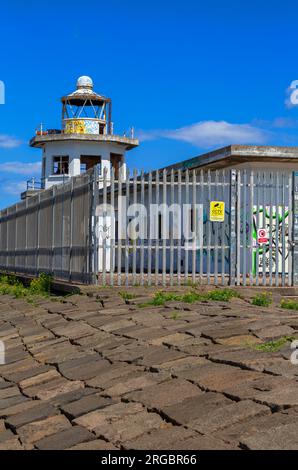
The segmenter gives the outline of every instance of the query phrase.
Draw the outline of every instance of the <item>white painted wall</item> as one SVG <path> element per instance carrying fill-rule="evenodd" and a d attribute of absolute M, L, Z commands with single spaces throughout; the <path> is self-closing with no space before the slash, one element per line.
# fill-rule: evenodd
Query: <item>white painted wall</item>
<path fill-rule="evenodd" d="M 110 174 L 110 154 L 113 153 L 122 154 L 124 162 L 123 169 L 123 173 L 126 174 L 125 153 L 125 146 L 103 142 L 82 141 L 78 142 L 72 141 L 65 142 L 53 141 L 45 144 L 44 154 L 45 162 L 45 174 L 41 176 L 45 179 L 45 190 L 53 185 L 61 183 L 68 177 L 61 175 L 53 175 L 53 156 L 69 156 L 69 176 L 76 176 L 80 174 L 80 159 L 81 155 L 88 155 L 101 156 L 101 164 L 102 172 L 105 167 L 109 178 Z"/>

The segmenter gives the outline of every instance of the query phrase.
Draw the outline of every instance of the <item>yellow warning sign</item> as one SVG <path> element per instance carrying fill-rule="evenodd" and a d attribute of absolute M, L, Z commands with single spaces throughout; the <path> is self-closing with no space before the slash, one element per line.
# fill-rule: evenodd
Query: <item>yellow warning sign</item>
<path fill-rule="evenodd" d="M 225 213 L 225 202 L 223 201 L 211 201 L 210 204 L 210 221 L 215 222 L 222 222 L 224 221 Z"/>

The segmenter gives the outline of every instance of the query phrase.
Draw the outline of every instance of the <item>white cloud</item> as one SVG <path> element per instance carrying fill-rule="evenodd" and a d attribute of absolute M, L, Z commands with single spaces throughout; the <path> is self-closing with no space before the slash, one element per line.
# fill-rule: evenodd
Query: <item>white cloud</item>
<path fill-rule="evenodd" d="M 222 146 L 232 144 L 262 144 L 266 143 L 271 135 L 269 131 L 256 127 L 250 124 L 234 124 L 223 121 L 201 121 L 191 125 L 172 130 L 156 130 L 140 133 L 140 140 L 153 140 L 159 138 L 167 138 L 187 142 L 195 146 L 203 148 L 208 148 L 216 146 Z"/>
<path fill-rule="evenodd" d="M 1 184 L 0 188 L 1 190 L 1 192 L 12 195 L 16 195 L 20 196 L 20 193 L 24 192 L 27 188 L 27 186 L 26 182 L 6 182 L 8 183 Z"/>
<path fill-rule="evenodd" d="M 0 134 L 0 148 L 15 148 L 20 146 L 23 142 L 20 140 L 12 136 L 11 136 Z"/>
<path fill-rule="evenodd" d="M 40 173 L 41 167 L 41 163 L 39 162 L 33 162 L 35 163 L 29 162 L 27 163 L 23 162 L 19 162 L 13 161 L 15 162 L 8 162 L 0 163 L 0 171 L 3 172 L 18 174 L 23 175 L 32 176 L 39 175 Z"/>

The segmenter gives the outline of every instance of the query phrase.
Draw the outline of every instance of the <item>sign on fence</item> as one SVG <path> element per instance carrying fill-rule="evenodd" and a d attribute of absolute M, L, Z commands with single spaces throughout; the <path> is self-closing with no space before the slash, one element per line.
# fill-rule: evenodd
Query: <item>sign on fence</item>
<path fill-rule="evenodd" d="M 258 244 L 267 244 L 269 240 L 269 237 L 268 230 L 264 228 L 259 228 L 257 234 L 257 238 Z"/>
<path fill-rule="evenodd" d="M 210 221 L 215 222 L 224 222 L 225 208 L 225 202 L 223 201 L 211 201 L 210 204 Z"/>

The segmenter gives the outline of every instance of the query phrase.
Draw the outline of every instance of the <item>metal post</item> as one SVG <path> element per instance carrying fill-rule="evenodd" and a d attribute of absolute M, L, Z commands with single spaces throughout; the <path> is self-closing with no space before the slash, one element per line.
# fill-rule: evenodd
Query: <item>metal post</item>
<path fill-rule="evenodd" d="M 236 181 L 237 179 L 236 174 L 236 170 L 231 170 L 230 175 L 230 268 L 229 285 L 235 285 L 235 279 L 236 257 L 236 216 L 237 190 Z"/>
<path fill-rule="evenodd" d="M 74 181 L 72 177 L 71 181 L 70 194 L 70 235 L 69 254 L 69 269 L 68 278 L 70 283 L 72 280 L 72 264 L 73 244 L 73 228 L 74 223 L 73 214 L 73 199 L 74 185 Z"/>
<path fill-rule="evenodd" d="M 293 172 L 293 265 L 292 270 L 293 282 L 293 286 L 298 286 L 298 172 Z"/>
<path fill-rule="evenodd" d="M 90 229 L 91 237 L 90 235 L 91 246 L 93 247 L 91 261 L 90 266 L 92 275 L 91 276 L 93 284 L 98 284 L 98 237 L 97 222 L 96 209 L 99 203 L 98 175 L 98 168 L 95 164 L 91 181 L 91 200 L 92 198 L 91 206 Z"/>
<path fill-rule="evenodd" d="M 53 186 L 52 191 L 52 237 L 51 262 L 51 271 L 54 276 L 55 264 L 55 214 L 56 194 L 56 188 L 57 187 Z"/>
<path fill-rule="evenodd" d="M 37 222 L 37 229 L 36 233 L 37 237 L 36 244 L 36 274 L 38 277 L 39 273 L 40 255 L 40 228 L 41 230 L 40 223 L 40 192 L 38 195 L 38 199 Z"/>
<path fill-rule="evenodd" d="M 25 268 L 25 273 L 29 272 L 28 271 L 28 219 L 28 198 L 26 198 L 25 203 L 25 258 L 24 262 Z"/>

